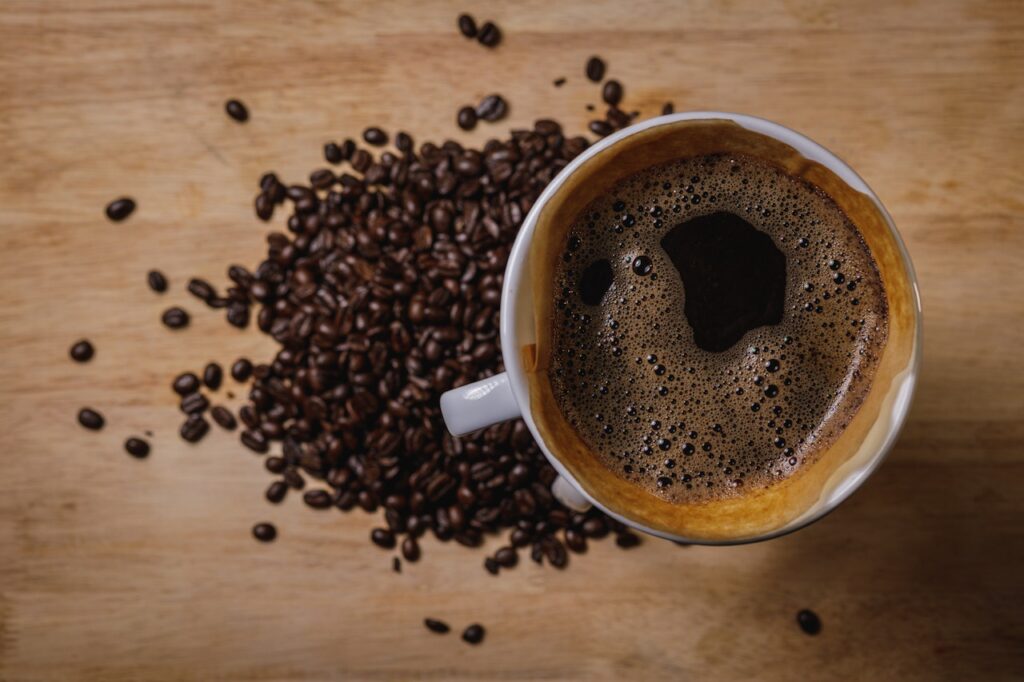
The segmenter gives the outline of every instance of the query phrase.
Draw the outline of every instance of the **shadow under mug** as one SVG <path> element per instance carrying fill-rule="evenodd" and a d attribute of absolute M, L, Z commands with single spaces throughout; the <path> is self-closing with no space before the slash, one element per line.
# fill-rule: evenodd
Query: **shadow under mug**
<path fill-rule="evenodd" d="M 506 372 L 446 392 L 440 399 L 445 424 L 453 435 L 464 435 L 500 422 L 521 417 L 558 475 L 551 489 L 556 498 L 572 510 L 583 511 L 594 505 L 625 524 L 660 537 L 687 543 L 723 545 L 759 541 L 786 534 L 816 521 L 836 507 L 866 480 L 893 446 L 909 410 L 921 358 L 921 304 L 910 258 L 892 220 L 875 194 L 851 168 L 819 144 L 779 124 L 750 116 L 721 112 L 685 112 L 652 119 L 622 130 L 594 144 L 559 173 L 532 207 L 511 250 L 505 272 L 500 311 L 500 335 Z M 531 251 L 540 224 L 552 218 L 544 213 L 566 199 L 565 194 L 604 191 L 619 177 L 589 190 L 578 180 L 613 158 L 626 169 L 624 150 L 632 153 L 634 163 L 652 165 L 673 160 L 672 140 L 677 137 L 697 138 L 692 156 L 711 153 L 743 153 L 771 160 L 822 188 L 849 214 L 863 212 L 874 225 L 872 234 L 854 218 L 880 268 L 888 299 L 890 330 L 874 381 L 865 400 L 835 444 L 826 448 L 831 460 L 824 456 L 807 468 L 814 474 L 795 474 L 759 493 L 744 495 L 736 503 L 685 507 L 662 500 L 617 477 L 579 446 L 574 453 L 551 444 L 550 415 L 534 414 L 538 396 L 529 375 L 530 350 L 536 342 L 536 307 L 532 297 Z M 886 385 L 875 385 L 884 368 Z M 590 200 L 582 196 L 575 204 L 579 208 Z"/>

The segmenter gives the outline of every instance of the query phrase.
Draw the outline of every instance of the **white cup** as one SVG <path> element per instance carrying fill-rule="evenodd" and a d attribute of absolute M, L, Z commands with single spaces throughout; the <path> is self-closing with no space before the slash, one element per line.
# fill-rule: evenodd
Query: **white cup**
<path fill-rule="evenodd" d="M 893 446 L 908 412 L 919 370 L 921 351 L 921 310 L 919 293 L 910 258 L 890 217 L 875 194 L 853 170 L 832 153 L 806 137 L 773 122 L 751 116 L 721 112 L 702 111 L 679 113 L 650 119 L 620 131 L 594 144 L 561 171 L 539 198 L 524 221 L 510 254 L 505 272 L 500 314 L 500 333 L 506 372 L 446 392 L 441 398 L 442 413 L 449 431 L 458 437 L 506 420 L 522 418 L 549 462 L 559 474 L 551 489 L 555 497 L 572 510 L 583 511 L 594 505 L 620 521 L 642 531 L 680 542 L 721 545 L 760 541 L 792 532 L 821 518 L 853 493 L 872 473 Z M 788 145 L 806 159 L 827 168 L 851 189 L 872 200 L 888 225 L 912 289 L 913 338 L 911 355 L 904 370 L 893 379 L 884 401 L 885 408 L 873 424 L 864 445 L 823 486 L 817 502 L 779 527 L 749 535 L 721 538 L 689 537 L 647 525 L 630 516 L 629 509 L 612 509 L 580 484 L 542 437 L 531 411 L 529 386 L 519 349 L 533 342 L 535 338 L 528 260 L 540 213 L 573 174 L 588 161 L 643 131 L 683 121 L 730 121 L 743 128 Z"/>

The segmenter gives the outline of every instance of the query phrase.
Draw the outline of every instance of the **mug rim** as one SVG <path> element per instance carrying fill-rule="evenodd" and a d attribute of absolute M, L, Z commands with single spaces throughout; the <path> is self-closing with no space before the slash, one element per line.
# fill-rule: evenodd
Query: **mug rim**
<path fill-rule="evenodd" d="M 589 502 L 613 518 L 631 527 L 664 539 L 692 544 L 725 546 L 753 543 L 780 537 L 804 528 L 826 516 L 859 489 L 888 456 L 905 424 L 920 372 L 922 356 L 922 309 L 917 276 L 904 242 L 891 216 L 876 194 L 856 172 L 837 155 L 799 132 L 769 120 L 749 115 L 718 111 L 689 111 L 660 116 L 632 125 L 594 143 L 567 165 L 549 184 L 531 208 L 520 229 L 509 255 L 504 275 L 500 311 L 500 335 L 506 372 L 523 419 L 548 462 Z M 838 488 L 816 511 L 769 532 L 746 538 L 718 540 L 694 539 L 650 528 L 610 509 L 584 489 L 539 435 L 532 413 L 528 386 L 520 354 L 507 350 L 517 348 L 514 337 L 516 315 L 513 297 L 521 287 L 529 250 L 541 211 L 571 175 L 586 162 L 624 139 L 654 127 L 695 120 L 726 120 L 791 146 L 803 156 L 824 166 L 837 175 L 845 184 L 869 198 L 879 210 L 896 245 L 912 291 L 915 326 L 911 359 L 904 372 L 908 373 L 890 413 L 889 427 L 868 464 L 847 475 Z"/>

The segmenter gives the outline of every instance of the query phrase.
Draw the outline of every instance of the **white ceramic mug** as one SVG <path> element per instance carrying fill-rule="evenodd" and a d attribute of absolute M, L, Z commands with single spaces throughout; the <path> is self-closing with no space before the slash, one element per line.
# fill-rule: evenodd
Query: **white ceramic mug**
<path fill-rule="evenodd" d="M 571 509 L 582 511 L 593 505 L 636 529 L 677 541 L 700 544 L 735 544 L 764 540 L 791 532 L 821 518 L 853 493 L 884 458 L 893 445 L 907 415 L 917 377 L 921 353 L 921 319 L 920 300 L 910 258 L 887 212 L 867 184 L 847 165 L 819 144 L 779 124 L 750 116 L 720 112 L 686 112 L 651 119 L 622 130 L 594 144 L 561 171 L 541 195 L 524 222 L 511 251 L 505 271 L 500 314 L 500 333 L 506 372 L 446 392 L 441 399 L 441 410 L 450 433 L 460 436 L 503 421 L 522 417 L 548 461 L 560 473 L 551 489 L 556 498 Z M 582 165 L 617 145 L 628 144 L 631 137 L 655 127 L 683 122 L 727 121 L 791 147 L 803 157 L 829 170 L 851 189 L 872 200 L 890 230 L 912 290 L 913 337 L 911 354 L 904 370 L 895 377 L 885 397 L 884 410 L 872 425 L 864 446 L 823 485 L 819 499 L 809 509 L 776 528 L 746 536 L 715 538 L 688 537 L 632 519 L 628 509 L 612 509 L 578 482 L 539 432 L 530 405 L 530 390 L 518 349 L 533 342 L 535 336 L 528 263 L 540 213 Z"/>

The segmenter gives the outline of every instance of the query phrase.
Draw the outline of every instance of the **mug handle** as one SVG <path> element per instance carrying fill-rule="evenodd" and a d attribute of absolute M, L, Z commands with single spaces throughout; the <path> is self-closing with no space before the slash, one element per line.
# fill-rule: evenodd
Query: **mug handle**
<path fill-rule="evenodd" d="M 441 396 L 440 405 L 443 418 L 448 429 L 454 436 L 462 436 L 494 424 L 521 417 L 522 411 L 511 388 L 508 373 L 503 373 L 447 391 Z M 591 504 L 572 482 L 559 475 L 552 485 L 552 494 L 565 506 L 575 511 L 582 512 L 590 508 Z"/>

